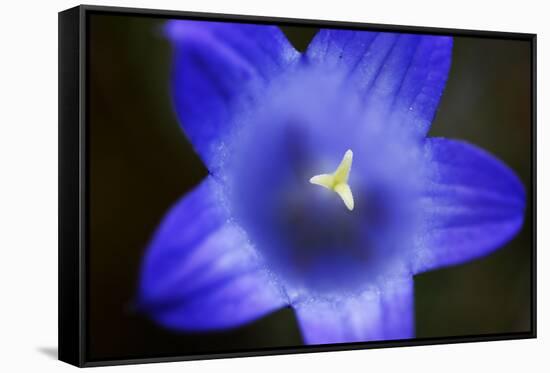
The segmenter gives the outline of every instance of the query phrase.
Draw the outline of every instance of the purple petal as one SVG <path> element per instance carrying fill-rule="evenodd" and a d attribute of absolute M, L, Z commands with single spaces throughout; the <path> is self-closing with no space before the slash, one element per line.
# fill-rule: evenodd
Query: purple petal
<path fill-rule="evenodd" d="M 174 47 L 174 62 L 172 80 L 174 105 L 184 130 L 186 134 L 211 171 L 216 165 L 216 157 L 223 138 L 231 128 L 233 109 L 254 104 L 254 87 L 261 86 L 285 68 L 298 54 L 289 43 L 278 27 L 274 26 L 182 20 L 167 22 L 165 30 Z"/>
<path fill-rule="evenodd" d="M 429 180 L 422 202 L 422 208 L 426 221 L 422 236 L 418 239 L 418 246 L 413 266 L 416 273 L 444 266 L 459 264 L 489 254 L 513 238 L 522 227 L 526 200 L 525 190 L 517 176 L 503 163 L 488 153 L 474 146 L 464 142 L 437 138 L 428 139 L 425 150 L 427 159 L 430 163 Z"/>
<path fill-rule="evenodd" d="M 452 38 L 439 36 L 336 30 L 321 30 L 316 36 L 307 50 L 307 59 L 315 64 L 320 64 L 332 69 L 345 70 L 363 98 L 366 107 L 368 122 L 380 122 L 384 125 L 404 126 L 420 136 L 424 136 L 429 129 L 445 85 L 450 67 L 452 50 Z"/>
<path fill-rule="evenodd" d="M 335 299 L 328 300 L 310 299 L 299 302 L 294 306 L 305 343 L 310 344 L 327 344 L 371 341 L 414 338 L 414 313 L 413 282 L 411 278 L 387 283 L 380 289 L 365 292 L 359 295 L 339 296 Z"/>
<path fill-rule="evenodd" d="M 164 219 L 149 248 L 144 262 L 140 287 L 140 306 L 158 322 L 170 328 L 185 330 L 204 330 L 234 327 L 258 318 L 285 305 L 285 298 L 261 262 L 242 231 L 235 225 L 229 222 L 215 181 L 210 177 L 175 205 Z"/>

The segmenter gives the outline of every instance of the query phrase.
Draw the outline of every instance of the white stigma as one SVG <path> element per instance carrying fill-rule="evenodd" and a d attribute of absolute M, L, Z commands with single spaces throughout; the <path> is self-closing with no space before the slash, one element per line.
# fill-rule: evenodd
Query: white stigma
<path fill-rule="evenodd" d="M 348 149 L 345 153 L 338 167 L 332 174 L 322 174 L 314 176 L 310 179 L 310 183 L 324 187 L 337 193 L 340 197 L 348 209 L 352 211 L 354 207 L 354 201 L 351 189 L 348 183 L 349 175 L 351 168 L 353 157 L 353 153 L 351 149 Z"/>

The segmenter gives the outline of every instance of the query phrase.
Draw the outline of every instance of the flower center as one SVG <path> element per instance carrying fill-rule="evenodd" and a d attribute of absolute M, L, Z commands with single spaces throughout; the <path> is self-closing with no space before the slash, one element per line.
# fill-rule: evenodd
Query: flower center
<path fill-rule="evenodd" d="M 408 139 L 379 131 L 380 127 L 367 125 L 363 105 L 340 88 L 339 81 L 334 84 L 315 75 L 294 77 L 287 86 L 274 86 L 268 94 L 262 94 L 267 100 L 239 119 L 240 126 L 227 140 L 233 151 L 222 152 L 225 162 L 220 177 L 227 185 L 228 206 L 234 219 L 243 229 L 270 271 L 284 283 L 287 289 L 304 289 L 324 293 L 363 289 L 378 280 L 398 257 L 401 250 L 410 246 L 409 229 L 411 222 L 409 210 L 417 211 L 411 206 L 417 178 L 416 157 L 410 155 L 417 148 L 409 145 Z"/>
<path fill-rule="evenodd" d="M 352 165 L 353 153 L 351 149 L 348 149 L 345 153 L 337 169 L 332 174 L 319 174 L 309 179 L 310 183 L 321 186 L 333 191 L 339 195 L 347 208 L 351 211 L 354 209 L 354 201 L 351 189 L 348 183 L 349 175 Z"/>

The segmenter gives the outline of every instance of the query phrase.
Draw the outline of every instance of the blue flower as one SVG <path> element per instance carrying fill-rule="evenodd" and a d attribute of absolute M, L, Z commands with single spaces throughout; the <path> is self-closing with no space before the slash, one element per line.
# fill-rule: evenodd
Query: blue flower
<path fill-rule="evenodd" d="M 317 344 L 412 338 L 414 334 L 413 275 L 441 267 L 459 264 L 491 253 L 513 237 L 522 227 L 526 197 L 524 188 L 511 169 L 490 154 L 466 142 L 426 136 L 443 91 L 451 63 L 452 37 L 323 29 L 318 32 L 303 55 L 295 50 L 276 26 L 192 21 L 169 21 L 165 30 L 173 45 L 172 96 L 184 132 L 209 170 L 209 176 L 173 206 L 155 233 L 145 257 L 140 285 L 140 303 L 155 321 L 169 328 L 185 331 L 206 331 L 237 327 L 288 305 L 294 309 L 305 343 Z"/>

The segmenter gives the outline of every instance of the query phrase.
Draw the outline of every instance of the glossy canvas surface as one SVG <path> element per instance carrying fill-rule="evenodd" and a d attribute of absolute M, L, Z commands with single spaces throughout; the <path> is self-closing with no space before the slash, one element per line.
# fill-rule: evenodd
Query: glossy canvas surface
<path fill-rule="evenodd" d="M 96 15 L 90 17 L 90 64 L 91 218 L 89 278 L 89 355 L 94 360 L 248 351 L 328 344 L 527 332 L 530 327 L 531 225 L 530 214 L 530 43 L 521 41 L 336 29 Z"/>

